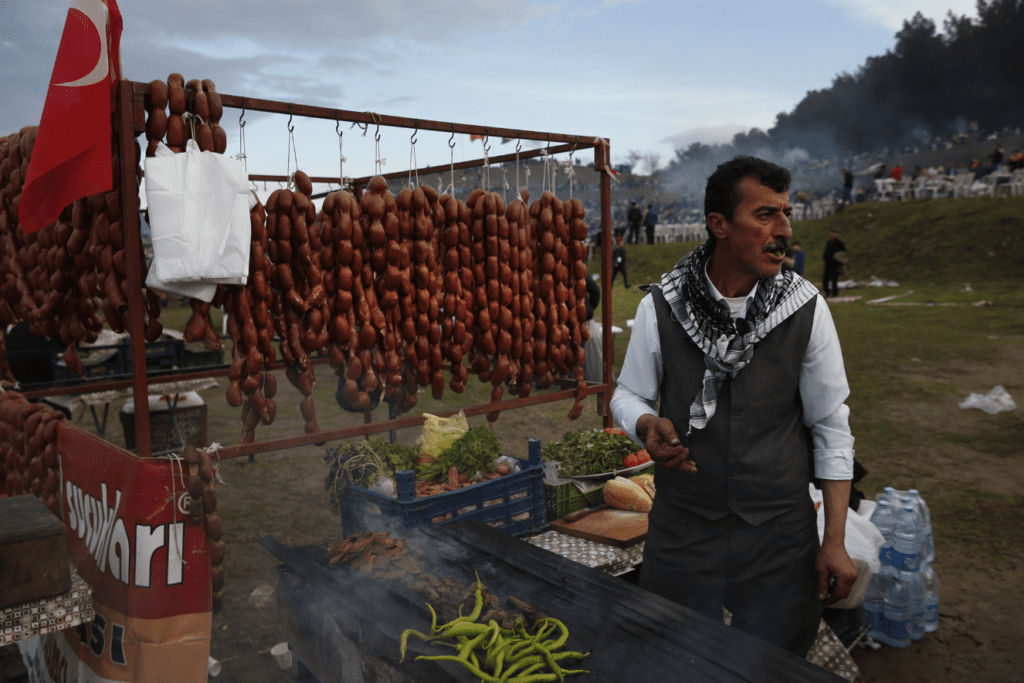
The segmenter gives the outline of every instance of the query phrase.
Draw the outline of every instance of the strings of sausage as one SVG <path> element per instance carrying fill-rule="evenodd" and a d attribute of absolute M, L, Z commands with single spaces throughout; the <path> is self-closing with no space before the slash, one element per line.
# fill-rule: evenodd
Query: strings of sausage
<path fill-rule="evenodd" d="M 534 248 L 536 254 L 534 292 L 534 313 L 535 317 L 534 338 L 534 372 L 541 388 L 549 388 L 555 379 L 552 364 L 556 359 L 554 354 L 550 353 L 549 346 L 554 348 L 560 340 L 561 333 L 557 323 L 557 310 L 555 302 L 555 257 L 554 210 L 550 203 L 554 196 L 546 191 L 540 199 L 531 203 L 529 213 L 532 233 L 535 237 Z"/>
<path fill-rule="evenodd" d="M 60 513 L 60 479 L 56 443 L 56 433 L 59 423 L 66 418 L 61 411 L 52 409 L 43 403 L 31 403 L 19 392 L 7 391 L 0 394 L 0 474 L 6 495 L 11 497 L 26 494 L 36 495 L 55 515 Z"/>
<path fill-rule="evenodd" d="M 499 194 L 476 190 L 465 203 L 426 186 L 391 194 L 383 177 L 374 177 L 359 200 L 344 190 L 327 195 L 321 212 L 312 219 L 309 178 L 297 172 L 295 190 L 276 190 L 268 199 L 265 216 L 257 203 L 251 214 L 253 234 L 250 283 L 244 288 L 229 288 L 229 332 L 236 341 L 228 400 L 233 405 L 243 405 L 244 440 L 251 440 L 256 424 L 274 419 L 268 390 L 275 359 L 266 352 L 273 329 L 290 379 L 305 396 L 301 407 L 309 432 L 316 431 L 311 392 L 315 379 L 308 355 L 326 349 L 333 372 L 345 379 L 341 394 L 356 411 L 368 408 L 378 390 L 402 412 L 414 407 L 419 388 L 429 386 L 436 398 L 443 396 L 445 365 L 450 372 L 449 388 L 460 394 L 471 372 L 492 385 L 491 398 L 495 404 L 503 398 L 505 385 L 513 395 L 528 396 L 535 377 L 545 389 L 559 376 L 577 379 L 577 394 L 570 418 L 579 417 L 586 388 L 582 381 L 585 305 L 585 226 L 582 202 L 560 202 L 549 192 L 528 208 L 528 193 L 505 206 Z"/>
<path fill-rule="evenodd" d="M 585 246 L 582 240 L 586 236 L 583 205 L 579 200 L 563 203 L 550 192 L 545 192 L 530 207 L 530 220 L 535 235 L 536 263 L 539 278 L 534 284 L 534 369 L 542 388 L 549 388 L 557 375 L 574 377 L 577 381 L 576 400 L 568 416 L 575 420 L 582 412 L 582 398 L 587 394 L 582 372 L 585 359 L 583 347 L 587 333 L 581 329 L 585 314 Z"/>
<path fill-rule="evenodd" d="M 240 443 L 253 442 L 255 429 L 261 421 L 267 425 L 271 424 L 276 414 L 276 405 L 273 400 L 277 388 L 276 378 L 271 372 L 276 364 L 276 355 L 272 342 L 274 329 L 270 313 L 273 302 L 272 294 L 268 284 L 272 267 L 265 254 L 269 240 L 266 229 L 266 211 L 258 199 L 250 210 L 251 239 L 249 277 L 245 286 L 232 286 L 225 288 L 224 304 L 228 314 L 228 332 L 233 341 L 227 401 L 233 407 L 243 405 L 243 431 Z"/>
<path fill-rule="evenodd" d="M 443 395 L 444 379 L 441 369 L 445 359 L 440 345 L 441 335 L 440 308 L 443 302 L 443 291 L 438 274 L 437 243 L 433 209 L 440 206 L 438 193 L 427 185 L 412 191 L 403 191 L 411 198 L 413 214 L 412 228 L 415 280 L 410 288 L 415 294 L 415 357 L 407 352 L 406 357 L 410 371 L 415 369 L 415 381 L 419 385 L 432 387 L 433 396 L 439 400 Z M 408 378 L 412 376 L 412 371 L 406 377 L 403 411 L 415 404 L 416 387 Z"/>
<path fill-rule="evenodd" d="M 511 311 L 513 316 L 512 331 L 513 336 L 511 372 L 513 379 L 509 386 L 510 393 L 526 398 L 531 393 L 534 367 L 534 350 L 533 333 L 535 322 L 533 284 L 534 273 L 533 264 L 533 240 L 526 201 L 529 195 L 524 191 L 523 199 L 516 198 L 506 206 L 506 218 L 509 228 L 510 264 L 512 268 L 511 285 L 513 296 Z"/>
<path fill-rule="evenodd" d="M 587 274 L 585 241 L 588 234 L 588 227 L 584 220 L 585 211 L 582 202 L 575 198 L 563 204 L 565 208 L 564 220 L 569 238 L 567 252 L 567 268 L 571 276 L 565 303 L 567 310 L 567 322 L 570 332 L 570 343 L 565 354 L 563 366 L 565 374 L 573 376 L 577 382 L 575 400 L 568 419 L 576 419 L 582 412 L 582 401 L 586 394 L 586 385 L 584 381 L 585 349 L 590 334 L 585 324 L 586 318 L 586 280 Z"/>
<path fill-rule="evenodd" d="M 437 221 L 435 228 L 440 224 L 440 249 L 444 252 L 440 263 L 443 267 L 443 319 L 441 349 L 443 357 L 449 361 L 451 369 L 450 388 L 457 393 L 463 393 L 468 379 L 469 369 L 462 363 L 464 355 L 472 347 L 473 339 L 470 329 L 473 323 L 473 265 L 470 247 L 470 234 L 468 225 L 469 211 L 465 203 L 446 194 L 438 200 L 444 212 L 443 221 Z M 450 322 L 451 332 L 446 331 Z"/>
<path fill-rule="evenodd" d="M 212 610 L 216 613 L 222 608 L 223 600 L 225 543 L 222 539 L 222 526 L 217 514 L 216 483 L 216 471 L 209 452 L 186 445 L 183 455 L 189 471 L 187 486 L 189 494 L 189 518 L 192 523 L 198 525 L 205 521 L 206 533 L 209 543 L 209 554 L 211 565 Z"/>
<path fill-rule="evenodd" d="M 295 176 L 296 189 L 277 190 L 268 197 L 266 227 L 268 242 L 267 253 L 274 265 L 271 277 L 274 324 L 279 340 L 279 350 L 286 367 L 286 376 L 304 397 L 299 407 L 306 422 L 305 433 L 315 433 L 320 431 L 316 421 L 312 390 L 315 383 L 315 373 L 308 355 L 328 346 L 330 339 L 328 325 L 330 314 L 320 261 L 319 223 L 311 200 L 312 186 L 306 173 L 297 170 Z"/>
<path fill-rule="evenodd" d="M 77 200 L 65 207 L 54 223 L 27 235 L 19 228 L 18 207 L 38 128 L 31 126 L 0 140 L 0 324 L 3 329 L 21 320 L 29 320 L 31 332 L 44 337 L 59 337 L 67 347 L 63 357 L 67 367 L 84 376 L 85 369 L 77 354 L 76 343 L 93 343 L 104 326 L 100 311 L 113 331 L 124 332 L 129 299 L 140 297 L 128 289 L 124 230 L 122 222 L 120 186 L 120 165 L 115 157 L 112 161 L 112 177 L 114 189 Z M 147 306 L 148 320 L 144 320 L 146 341 L 155 341 L 162 333 L 159 300 L 156 293 L 143 288 L 141 295 Z M 141 173 L 139 166 L 141 148 L 136 144 L 134 148 L 137 178 Z M 4 355 L 0 357 L 5 377 L 11 379 Z M 143 261 L 140 265 L 144 278 L 146 267 Z"/>
<path fill-rule="evenodd" d="M 414 191 L 407 187 L 396 196 L 398 224 L 398 234 L 401 241 L 393 247 L 389 241 L 388 247 L 394 254 L 394 248 L 398 249 L 398 271 L 400 290 L 396 292 L 398 299 L 397 305 L 391 308 L 388 324 L 391 335 L 384 340 L 390 347 L 385 354 L 385 367 L 388 372 L 384 398 L 395 397 L 396 406 L 404 411 L 411 400 L 409 396 L 415 396 L 418 385 L 416 376 L 419 363 L 416 352 L 416 344 L 419 337 L 417 326 L 418 316 L 410 250 L 417 233 L 413 209 Z M 421 210 L 426 198 L 420 190 L 415 199 Z M 406 353 L 399 354 L 399 343 Z"/>
<path fill-rule="evenodd" d="M 360 383 L 362 379 L 361 364 L 358 358 L 349 354 L 354 342 L 358 343 L 359 331 L 356 324 L 354 303 L 358 294 L 361 300 L 362 245 L 363 241 L 359 203 L 351 194 L 342 191 L 331 193 L 324 201 L 321 221 L 326 224 L 329 219 L 333 231 L 335 272 L 333 280 L 332 305 L 333 314 L 329 328 L 330 338 L 329 358 L 332 368 L 339 377 L 347 377 L 342 392 L 347 402 L 358 410 L 363 410 L 369 406 L 371 398 Z"/>

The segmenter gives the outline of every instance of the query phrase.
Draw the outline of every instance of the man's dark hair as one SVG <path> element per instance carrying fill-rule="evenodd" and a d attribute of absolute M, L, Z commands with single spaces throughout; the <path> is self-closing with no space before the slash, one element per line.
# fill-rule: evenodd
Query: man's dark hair
<path fill-rule="evenodd" d="M 744 178 L 752 177 L 777 192 L 784 192 L 788 190 L 791 182 L 791 174 L 787 169 L 765 160 L 748 156 L 738 156 L 719 165 L 716 170 L 708 179 L 706 187 L 704 209 L 705 218 L 711 213 L 722 213 L 730 223 L 735 218 L 735 209 L 742 199 L 736 185 Z M 709 239 L 714 240 L 714 236 L 708 227 Z"/>

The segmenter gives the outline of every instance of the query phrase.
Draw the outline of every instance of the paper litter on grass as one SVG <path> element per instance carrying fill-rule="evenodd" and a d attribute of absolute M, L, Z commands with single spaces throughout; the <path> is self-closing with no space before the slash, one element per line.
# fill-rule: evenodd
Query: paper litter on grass
<path fill-rule="evenodd" d="M 1000 412 L 1014 410 L 1016 405 L 1012 398 L 1003 386 L 999 385 L 990 390 L 986 395 L 972 393 L 962 402 L 958 404 L 961 409 L 977 408 L 989 414 L 994 415 Z"/>

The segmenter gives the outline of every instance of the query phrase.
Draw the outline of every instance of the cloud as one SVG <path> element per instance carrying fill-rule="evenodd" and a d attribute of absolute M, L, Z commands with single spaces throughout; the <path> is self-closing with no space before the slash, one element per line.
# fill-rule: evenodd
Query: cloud
<path fill-rule="evenodd" d="M 958 15 L 976 16 L 974 0 L 823 0 L 828 4 L 847 9 L 853 15 L 868 23 L 883 26 L 896 32 L 901 29 L 904 21 L 911 19 L 918 10 L 926 17 L 931 18 L 939 27 L 949 9 Z"/>
<path fill-rule="evenodd" d="M 407 95 L 403 96 L 393 97 L 385 102 L 383 103 L 387 106 L 396 106 L 411 103 L 416 101 L 420 98 L 414 96 Z"/>
<path fill-rule="evenodd" d="M 709 126 L 702 126 L 689 129 L 664 138 L 659 142 L 670 144 L 676 149 L 685 148 L 696 141 L 705 144 L 719 144 L 731 142 L 736 133 L 749 131 L 750 127 L 734 123 L 725 123 Z"/>
<path fill-rule="evenodd" d="M 504 17 L 501 21 L 501 27 L 506 30 L 531 23 L 543 19 L 548 19 L 554 17 L 561 11 L 561 7 L 557 3 L 546 5 L 530 5 L 514 13 Z"/>

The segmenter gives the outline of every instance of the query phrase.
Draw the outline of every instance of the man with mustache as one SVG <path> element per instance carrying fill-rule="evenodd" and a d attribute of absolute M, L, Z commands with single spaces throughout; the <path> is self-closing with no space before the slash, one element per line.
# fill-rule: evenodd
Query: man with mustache
<path fill-rule="evenodd" d="M 847 596 L 858 574 L 845 548 L 845 525 L 853 472 L 853 444 L 845 401 L 849 393 L 838 337 L 826 304 L 814 286 L 792 271 L 780 272 L 791 231 L 788 170 L 759 159 L 741 156 L 720 165 L 708 180 L 704 207 L 709 238 L 650 289 L 639 305 L 611 408 L 616 420 L 655 460 L 656 495 L 639 582 L 640 586 L 719 620 L 724 606 L 732 612 L 732 625 L 803 657 L 815 640 L 823 608 Z M 812 477 L 819 478 L 825 505 L 825 536 L 819 544 L 815 508 L 807 492 Z"/>

